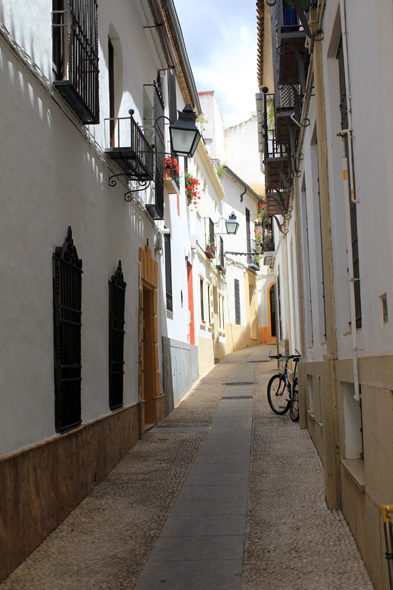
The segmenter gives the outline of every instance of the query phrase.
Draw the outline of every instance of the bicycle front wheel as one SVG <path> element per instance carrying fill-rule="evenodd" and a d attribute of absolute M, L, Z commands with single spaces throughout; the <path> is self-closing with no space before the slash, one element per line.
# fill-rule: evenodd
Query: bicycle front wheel
<path fill-rule="evenodd" d="M 299 405 L 298 386 L 298 382 L 297 377 L 294 377 L 293 381 L 291 385 L 291 389 L 290 412 L 291 421 L 296 422 L 299 420 Z"/>
<path fill-rule="evenodd" d="M 270 380 L 268 384 L 267 393 L 268 402 L 271 408 L 275 414 L 279 415 L 283 415 L 288 411 L 289 407 L 289 401 L 287 398 L 286 391 L 285 380 L 283 376 L 279 374 L 273 376 Z"/>

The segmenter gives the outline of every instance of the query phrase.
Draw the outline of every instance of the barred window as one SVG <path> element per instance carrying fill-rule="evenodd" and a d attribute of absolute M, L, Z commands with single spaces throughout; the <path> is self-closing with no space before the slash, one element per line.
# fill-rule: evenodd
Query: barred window
<path fill-rule="evenodd" d="M 99 77 L 98 62 L 98 33 L 97 0 L 52 0 L 52 22 L 53 40 L 52 51 L 53 71 L 55 79 L 54 84 L 64 99 L 74 111 L 84 124 L 94 124 L 99 123 L 99 102 L 98 81 Z"/>
<path fill-rule="evenodd" d="M 82 282 L 82 261 L 78 258 L 77 251 L 73 243 L 71 227 L 68 227 L 67 237 L 62 247 L 56 247 L 53 257 L 53 295 L 54 317 L 54 366 L 55 388 L 55 428 L 57 432 L 65 431 L 80 424 L 81 420 L 81 324 Z"/>
<path fill-rule="evenodd" d="M 124 355 L 124 336 L 125 332 L 124 328 L 125 322 L 125 296 L 126 286 L 123 275 L 121 261 L 119 261 L 117 269 L 109 282 L 109 404 L 111 411 L 123 406 Z"/>

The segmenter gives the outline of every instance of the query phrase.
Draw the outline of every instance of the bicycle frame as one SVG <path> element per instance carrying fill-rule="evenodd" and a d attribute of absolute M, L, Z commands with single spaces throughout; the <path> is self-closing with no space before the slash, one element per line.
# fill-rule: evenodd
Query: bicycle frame
<path fill-rule="evenodd" d="M 296 349 L 296 354 L 292 355 L 285 355 L 279 354 L 272 357 L 270 349 L 268 355 L 272 359 L 285 359 L 285 363 L 284 370 L 277 375 L 273 375 L 269 382 L 267 392 L 269 404 L 274 413 L 282 416 L 289 408 L 292 421 L 297 422 L 299 419 L 299 403 L 297 386 L 298 382 L 297 375 L 297 364 L 301 358 L 300 354 Z M 283 380 L 286 391 L 286 405 L 282 403 L 284 400 L 283 396 L 284 392 L 282 386 Z M 287 367 L 290 360 L 294 361 L 294 366 L 293 370 Z M 274 383 L 278 377 L 278 385 Z M 278 402 L 280 398 L 282 402 Z"/>

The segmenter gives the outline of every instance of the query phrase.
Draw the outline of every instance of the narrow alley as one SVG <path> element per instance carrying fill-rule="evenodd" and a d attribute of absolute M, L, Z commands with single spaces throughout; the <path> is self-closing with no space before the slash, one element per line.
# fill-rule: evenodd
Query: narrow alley
<path fill-rule="evenodd" d="M 165 588 L 172 590 L 273 590 L 374 589 L 342 512 L 328 510 L 325 503 L 323 469 L 307 431 L 292 423 L 288 414 L 282 417 L 272 414 L 266 399 L 267 382 L 276 369 L 275 361 L 269 361 L 267 344 L 229 354 L 198 382 L 173 412 L 139 441 L 124 458 L 37 549 L 0 585 L 0 590 L 133 590 L 153 590 Z"/>

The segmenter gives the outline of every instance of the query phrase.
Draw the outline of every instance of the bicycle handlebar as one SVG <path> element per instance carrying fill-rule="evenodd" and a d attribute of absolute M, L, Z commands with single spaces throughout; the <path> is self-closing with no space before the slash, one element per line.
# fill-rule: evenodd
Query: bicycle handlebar
<path fill-rule="evenodd" d="M 287 361 L 291 359 L 298 361 L 301 359 L 301 355 L 297 349 L 295 349 L 295 350 L 297 354 L 293 355 L 284 355 L 280 353 L 277 355 L 271 355 L 271 348 L 268 352 L 268 355 L 270 359 L 276 359 L 285 358 Z"/>

